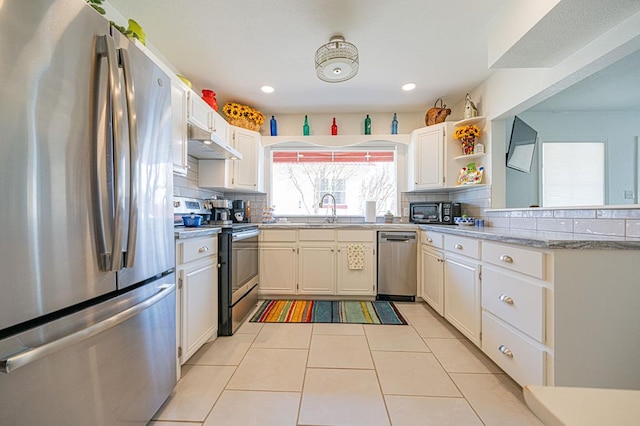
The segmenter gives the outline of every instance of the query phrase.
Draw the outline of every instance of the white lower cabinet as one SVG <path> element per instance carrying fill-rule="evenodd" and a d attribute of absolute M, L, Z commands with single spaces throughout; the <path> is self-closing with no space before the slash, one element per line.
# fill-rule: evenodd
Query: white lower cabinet
<path fill-rule="evenodd" d="M 336 290 L 335 282 L 336 278 L 336 251 L 334 243 L 302 242 L 299 245 L 299 280 L 298 293 L 310 295 L 331 295 L 335 294 Z"/>
<path fill-rule="evenodd" d="M 260 236 L 260 294 L 268 296 L 286 295 L 331 296 L 339 295 L 364 296 L 374 296 L 376 292 L 375 231 L 320 229 L 281 230 L 277 229 L 263 229 Z M 349 268 L 348 255 L 349 244 L 362 244 L 364 255 L 362 269 Z"/>
<path fill-rule="evenodd" d="M 421 288 L 421 297 L 427 303 L 437 312 L 444 317 L 444 257 L 441 251 L 432 249 L 427 244 L 421 244 L 420 278 Z"/>
<path fill-rule="evenodd" d="M 374 243 L 358 243 L 363 245 L 364 251 L 364 263 L 362 269 L 350 269 L 348 258 L 348 244 L 339 242 L 337 250 L 337 295 L 376 295 L 375 252 Z"/>
<path fill-rule="evenodd" d="M 179 295 L 177 299 L 179 324 L 178 353 L 180 364 L 184 364 L 199 348 L 211 338 L 217 336 L 218 320 L 218 279 L 217 256 L 217 236 L 206 237 L 178 240 L 176 246 L 176 260 Z"/>
<path fill-rule="evenodd" d="M 260 268 L 260 293 L 264 295 L 280 294 L 285 295 L 291 295 L 296 294 L 297 276 L 297 262 L 298 264 L 297 243 L 261 243 L 259 250 Z"/>
<path fill-rule="evenodd" d="M 481 320 L 480 293 L 480 264 L 478 260 L 451 254 L 448 251 L 445 255 L 444 270 L 444 317 L 475 344 L 480 346 Z"/>

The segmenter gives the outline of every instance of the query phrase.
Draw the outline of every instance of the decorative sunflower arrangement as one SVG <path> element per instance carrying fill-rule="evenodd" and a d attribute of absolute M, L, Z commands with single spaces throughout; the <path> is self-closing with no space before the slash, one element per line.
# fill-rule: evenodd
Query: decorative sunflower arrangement
<path fill-rule="evenodd" d="M 233 102 L 228 102 L 223 106 L 223 111 L 227 117 L 229 122 L 233 125 L 257 131 L 264 122 L 265 118 L 261 112 L 251 107 Z"/>
<path fill-rule="evenodd" d="M 474 153 L 475 139 L 481 136 L 481 130 L 475 125 L 469 125 L 467 126 L 459 127 L 455 130 L 454 135 L 455 138 L 460 140 L 462 144 L 462 150 L 464 155 L 469 155 Z"/>

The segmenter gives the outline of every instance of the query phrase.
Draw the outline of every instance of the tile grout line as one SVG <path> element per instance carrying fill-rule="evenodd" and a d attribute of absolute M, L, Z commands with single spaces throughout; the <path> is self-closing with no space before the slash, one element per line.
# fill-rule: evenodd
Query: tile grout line
<path fill-rule="evenodd" d="M 313 332 L 316 324 L 312 324 L 307 351 L 307 356 L 305 362 L 305 368 L 303 378 L 302 387 L 300 391 L 300 395 L 298 405 L 296 420 L 296 425 L 300 425 L 300 418 L 303 398 L 307 375 L 308 365 L 310 354 L 311 343 L 313 338 Z"/>
<path fill-rule="evenodd" d="M 391 418 L 390 413 L 382 386 L 379 376 L 374 357 L 370 345 L 366 329 L 366 328 L 363 324 L 363 331 L 365 339 L 367 343 L 367 347 L 369 350 L 369 354 L 374 368 L 373 370 L 376 376 L 376 380 L 377 380 L 380 392 L 387 416 L 388 422 L 389 420 L 389 425 L 394 425 Z"/>

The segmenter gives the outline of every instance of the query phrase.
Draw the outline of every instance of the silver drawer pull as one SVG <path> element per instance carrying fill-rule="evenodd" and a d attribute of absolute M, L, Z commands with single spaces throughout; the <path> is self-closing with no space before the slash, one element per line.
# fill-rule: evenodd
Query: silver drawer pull
<path fill-rule="evenodd" d="M 510 297 L 504 294 L 502 294 L 499 296 L 499 300 L 511 305 L 515 304 L 514 303 L 514 300 Z"/>
<path fill-rule="evenodd" d="M 431 238 L 427 238 L 427 242 L 432 243 L 433 241 L 433 239 Z"/>
<path fill-rule="evenodd" d="M 459 244 L 455 244 L 454 248 L 461 250 L 463 249 L 463 246 L 462 245 L 458 243 Z"/>
<path fill-rule="evenodd" d="M 507 263 L 513 263 L 513 258 L 507 255 L 501 255 L 498 259 Z"/>
<path fill-rule="evenodd" d="M 502 345 L 498 348 L 500 352 L 507 356 L 511 358 L 513 358 L 513 354 L 511 350 L 504 345 Z"/>
<path fill-rule="evenodd" d="M 198 252 L 201 253 L 209 251 L 209 248 L 205 246 L 198 248 Z"/>

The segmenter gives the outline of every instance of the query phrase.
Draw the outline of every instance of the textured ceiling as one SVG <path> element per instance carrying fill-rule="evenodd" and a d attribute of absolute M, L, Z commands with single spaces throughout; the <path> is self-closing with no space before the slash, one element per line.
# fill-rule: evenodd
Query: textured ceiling
<path fill-rule="evenodd" d="M 267 112 L 291 113 L 312 112 L 340 112 L 425 111 L 440 97 L 450 106 L 462 100 L 466 93 L 488 77 L 486 23 L 507 0 L 470 1 L 466 0 L 332 0 L 318 1 L 252 0 L 109 0 L 125 17 L 137 20 L 146 32 L 147 40 L 199 88 L 210 88 L 217 92 L 219 101 L 233 100 L 248 103 Z M 315 77 L 314 52 L 334 34 L 340 34 L 359 48 L 360 70 L 356 77 L 344 83 L 325 83 Z M 399 87 L 407 82 L 416 82 L 417 90 L 404 93 Z M 259 91 L 262 85 L 272 85 L 276 91 L 268 96 Z"/>
<path fill-rule="evenodd" d="M 640 0 L 562 0 L 501 57 L 491 68 L 553 67 L 578 50 L 630 16 L 640 10 Z"/>
<path fill-rule="evenodd" d="M 615 63 L 542 102 L 531 109 L 533 111 L 640 111 L 640 50 Z"/>

